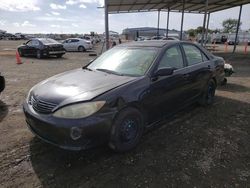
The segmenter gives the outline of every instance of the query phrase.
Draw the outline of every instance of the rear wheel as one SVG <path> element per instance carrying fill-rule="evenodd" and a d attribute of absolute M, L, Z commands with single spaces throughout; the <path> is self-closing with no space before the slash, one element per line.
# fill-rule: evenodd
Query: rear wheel
<path fill-rule="evenodd" d="M 83 46 L 79 46 L 78 49 L 79 52 L 85 52 L 86 50 Z"/>
<path fill-rule="evenodd" d="M 36 57 L 39 59 L 43 58 L 42 57 L 41 51 L 39 50 L 37 50 Z"/>
<path fill-rule="evenodd" d="M 129 107 L 130 108 L 123 109 L 118 115 L 115 119 L 114 123 L 113 124 L 111 132 L 111 136 L 109 144 L 109 147 L 115 151 L 120 152 L 125 152 L 130 150 L 134 148 L 138 143 L 143 133 L 143 117 L 142 115 L 137 109 Z"/>
<path fill-rule="evenodd" d="M 213 104 L 214 100 L 215 92 L 216 88 L 216 84 L 214 80 L 212 79 L 210 79 L 207 84 L 206 88 L 201 97 L 199 103 L 203 106 L 207 106 Z"/>

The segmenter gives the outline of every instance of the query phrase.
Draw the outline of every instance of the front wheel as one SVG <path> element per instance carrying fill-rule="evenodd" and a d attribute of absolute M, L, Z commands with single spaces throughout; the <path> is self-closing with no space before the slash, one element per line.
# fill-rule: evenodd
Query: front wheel
<path fill-rule="evenodd" d="M 122 110 L 115 119 L 111 131 L 111 137 L 109 143 L 109 147 L 113 150 L 119 152 L 125 152 L 130 150 L 134 148 L 138 143 L 143 133 L 144 128 L 143 123 L 143 116 L 137 109 L 129 107 L 127 108 Z"/>
<path fill-rule="evenodd" d="M 206 88 L 201 97 L 199 101 L 199 103 L 203 106 L 207 106 L 213 104 L 214 100 L 215 92 L 216 88 L 216 84 L 214 80 L 212 79 L 208 81 Z"/>
<path fill-rule="evenodd" d="M 86 50 L 83 46 L 79 46 L 78 49 L 79 52 L 85 52 Z"/>

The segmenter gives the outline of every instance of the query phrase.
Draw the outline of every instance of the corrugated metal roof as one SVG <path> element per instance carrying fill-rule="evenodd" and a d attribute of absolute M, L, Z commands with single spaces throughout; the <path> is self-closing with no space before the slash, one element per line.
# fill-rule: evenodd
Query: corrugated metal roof
<path fill-rule="evenodd" d="M 138 12 L 158 11 L 159 10 L 164 11 L 168 11 L 169 8 L 171 12 L 172 11 L 181 12 L 183 8 L 183 2 L 185 1 L 179 0 L 107 0 L 108 10 L 109 13 L 119 13 Z M 230 8 L 235 7 L 240 5 L 244 5 L 250 3 L 250 0 L 209 0 L 208 3 L 208 7 L 207 11 L 211 13 L 214 12 L 219 11 Z M 186 0 L 185 2 L 185 6 L 184 8 L 185 12 L 198 13 L 204 13 L 205 11 L 205 0 Z"/>

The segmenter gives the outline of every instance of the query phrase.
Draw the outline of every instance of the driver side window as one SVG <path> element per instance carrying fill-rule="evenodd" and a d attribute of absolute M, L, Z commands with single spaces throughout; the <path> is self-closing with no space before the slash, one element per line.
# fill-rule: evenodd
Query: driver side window
<path fill-rule="evenodd" d="M 161 60 L 159 64 L 158 69 L 167 68 L 172 68 L 179 69 L 184 67 L 182 55 L 181 51 L 179 46 L 175 46 L 166 50 L 166 51 Z"/>
<path fill-rule="evenodd" d="M 32 41 L 33 40 L 29 41 L 26 43 L 28 46 L 32 46 Z"/>

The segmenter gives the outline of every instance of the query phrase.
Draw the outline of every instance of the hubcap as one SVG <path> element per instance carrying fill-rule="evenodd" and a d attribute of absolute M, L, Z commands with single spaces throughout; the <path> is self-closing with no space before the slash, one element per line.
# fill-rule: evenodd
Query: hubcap
<path fill-rule="evenodd" d="M 125 120 L 122 124 L 121 131 L 121 141 L 124 142 L 128 142 L 136 138 L 138 130 L 138 125 L 137 121 L 136 121 L 133 119 L 129 119 Z"/>

